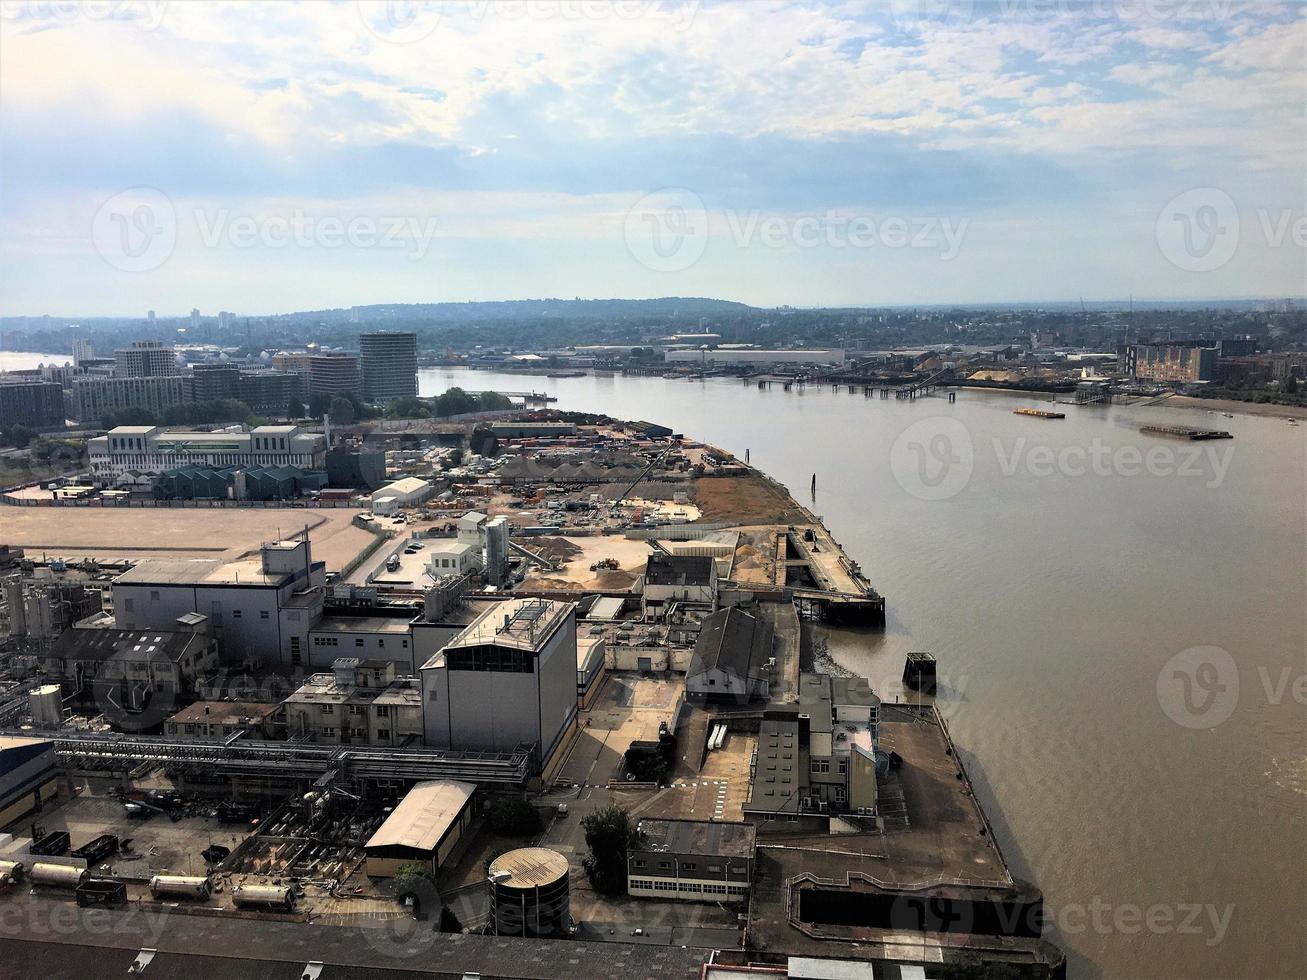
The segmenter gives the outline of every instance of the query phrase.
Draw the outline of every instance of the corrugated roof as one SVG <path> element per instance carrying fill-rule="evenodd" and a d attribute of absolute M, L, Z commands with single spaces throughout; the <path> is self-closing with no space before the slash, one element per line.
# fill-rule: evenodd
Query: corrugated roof
<path fill-rule="evenodd" d="M 400 846 L 424 850 L 434 850 L 474 793 L 475 784 L 456 781 L 424 781 L 416 784 L 366 844 L 365 848 Z"/>

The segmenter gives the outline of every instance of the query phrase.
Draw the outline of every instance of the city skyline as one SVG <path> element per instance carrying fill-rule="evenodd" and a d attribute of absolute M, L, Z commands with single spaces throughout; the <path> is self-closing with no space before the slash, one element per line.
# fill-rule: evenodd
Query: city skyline
<path fill-rule="evenodd" d="M 760 306 L 875 306 L 1051 302 L 1128 297 L 1184 301 L 1303 296 L 1302 67 L 1307 14 L 1297 5 L 896 2 L 887 5 L 527 4 L 228 6 L 129 4 L 111 10 L 17 3 L 0 19 L 5 99 L 0 251 L 4 258 L 2 314 L 123 315 L 136 310 L 243 309 L 268 313 L 386 303 L 497 300 L 542 296 L 716 296 Z"/>

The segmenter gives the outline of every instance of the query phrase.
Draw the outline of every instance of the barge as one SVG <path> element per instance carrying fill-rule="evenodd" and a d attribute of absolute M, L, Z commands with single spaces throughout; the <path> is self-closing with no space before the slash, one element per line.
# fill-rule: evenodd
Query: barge
<path fill-rule="evenodd" d="M 1014 410 L 1014 414 L 1022 415 L 1046 419 L 1065 419 L 1065 413 L 1029 408 L 1019 408 Z"/>

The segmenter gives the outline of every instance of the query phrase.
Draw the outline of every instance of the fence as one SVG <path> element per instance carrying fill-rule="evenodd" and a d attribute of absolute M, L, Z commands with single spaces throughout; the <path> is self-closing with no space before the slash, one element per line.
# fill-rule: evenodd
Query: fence
<path fill-rule="evenodd" d="M 12 494 L 0 494 L 0 505 L 23 507 L 141 508 L 226 509 L 266 508 L 271 509 L 301 508 L 310 509 L 357 508 L 356 504 L 347 501 L 294 499 L 290 500 L 246 500 L 212 499 L 171 500 L 142 497 L 111 499 L 100 497 L 91 497 L 79 499 L 60 499 L 19 497 Z"/>

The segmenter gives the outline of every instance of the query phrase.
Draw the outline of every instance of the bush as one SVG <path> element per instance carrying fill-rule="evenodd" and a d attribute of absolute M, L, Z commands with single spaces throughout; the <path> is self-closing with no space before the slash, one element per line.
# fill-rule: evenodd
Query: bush
<path fill-rule="evenodd" d="M 587 876 L 595 890 L 601 894 L 616 895 L 625 893 L 627 885 L 626 870 L 627 852 L 636 835 L 628 811 L 613 803 L 583 818 L 582 823 L 590 853 L 583 862 Z"/>
<path fill-rule="evenodd" d="M 517 837 L 532 836 L 540 831 L 542 823 L 538 810 L 526 800 L 518 797 L 506 797 L 496 801 L 489 807 L 487 815 L 491 829 L 500 834 Z"/>

